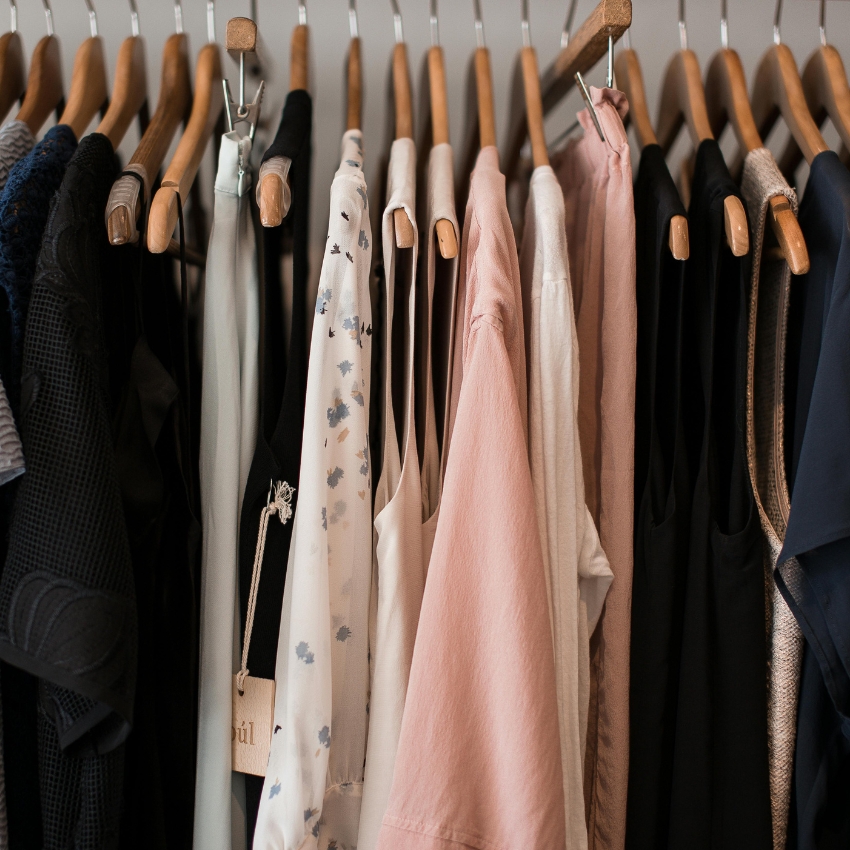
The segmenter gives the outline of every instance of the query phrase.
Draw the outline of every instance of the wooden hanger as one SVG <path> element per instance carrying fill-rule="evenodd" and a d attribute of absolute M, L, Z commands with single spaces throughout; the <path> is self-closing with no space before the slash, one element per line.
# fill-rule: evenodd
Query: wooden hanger
<path fill-rule="evenodd" d="M 42 0 L 47 21 L 48 34 L 38 42 L 32 54 L 25 96 L 16 119 L 25 122 L 33 135 L 37 135 L 50 113 L 59 108 L 63 98 L 62 66 L 58 39 L 54 35 L 51 9 L 47 0 Z"/>
<path fill-rule="evenodd" d="M 11 31 L 0 36 L 0 122 L 4 119 L 14 103 L 22 98 L 25 90 L 26 74 L 22 40 L 17 30 L 17 9 L 15 0 L 11 0 Z"/>
<path fill-rule="evenodd" d="M 626 94 L 629 104 L 629 111 L 626 118 L 633 128 L 641 149 L 649 145 L 658 143 L 650 118 L 641 68 L 637 55 L 634 50 L 628 48 L 621 51 L 615 59 L 615 70 L 618 87 Z M 686 260 L 689 256 L 689 233 L 687 219 L 682 215 L 675 215 L 670 219 L 668 246 L 674 258 L 678 260 Z"/>
<path fill-rule="evenodd" d="M 808 59 L 802 75 L 803 89 L 809 110 L 816 125 L 821 128 L 828 116 L 831 120 L 845 148 L 850 150 L 850 88 L 844 64 L 838 51 L 826 42 L 825 25 L 825 0 L 821 0 L 819 33 L 821 45 Z M 784 174 L 791 174 L 795 171 L 803 156 L 799 146 L 792 136 L 780 161 L 780 167 Z"/>
<path fill-rule="evenodd" d="M 523 2 L 523 18 L 522 25 L 524 42 L 521 52 L 521 63 L 526 109 L 526 118 L 531 145 L 533 166 L 536 168 L 549 165 L 549 157 L 546 144 L 540 81 L 536 52 L 530 41 L 530 26 L 528 18 L 528 1 Z"/>
<path fill-rule="evenodd" d="M 787 45 L 781 43 L 780 28 L 782 1 L 777 0 L 774 22 L 774 43 L 763 56 L 755 75 L 751 100 L 753 116 L 760 136 L 766 139 L 780 114 L 809 165 L 819 153 L 829 150 L 810 112 L 794 57 Z"/>
<path fill-rule="evenodd" d="M 432 44 L 428 52 L 428 66 L 432 131 L 432 141 L 434 145 L 449 143 L 449 124 L 447 90 L 443 50 L 439 44 Z M 458 253 L 458 243 L 453 223 L 446 219 L 438 219 L 435 227 L 441 256 L 446 259 L 454 259 Z"/>
<path fill-rule="evenodd" d="M 578 72 L 585 75 L 609 49 L 609 37 L 612 45 L 631 24 L 632 8 L 631 0 L 601 0 L 576 33 L 562 49 L 552 65 L 543 74 L 541 80 L 541 98 L 544 116 L 548 114 L 575 85 L 574 75 Z M 514 177 L 519 161 L 520 152 L 528 133 L 526 111 L 518 106 L 510 117 L 508 134 L 504 157 L 504 172 L 509 182 Z"/>
<path fill-rule="evenodd" d="M 308 89 L 309 67 L 309 29 L 306 23 L 306 9 L 302 2 L 299 6 L 299 24 L 294 28 L 291 39 L 289 91 Z M 263 175 L 258 194 L 261 221 L 264 227 L 274 227 L 280 224 L 288 210 L 284 210 L 284 187 L 281 177 L 272 171 Z"/>
<path fill-rule="evenodd" d="M 90 0 L 86 0 L 91 24 L 91 36 L 83 42 L 78 49 L 75 58 L 68 100 L 58 123 L 70 126 L 77 139 L 81 138 L 89 124 L 108 100 L 107 72 L 102 40 L 98 35 L 96 13 Z"/>
<path fill-rule="evenodd" d="M 153 253 L 162 253 L 168 250 L 178 219 L 178 196 L 182 204 L 186 203 L 212 133 L 221 115 L 223 104 L 222 69 L 219 45 L 214 40 L 214 26 L 211 26 L 209 35 L 213 38 L 200 50 L 197 60 L 195 78 L 195 93 L 191 114 L 185 130 L 152 203 L 147 230 L 148 249 Z"/>
<path fill-rule="evenodd" d="M 181 31 L 167 38 L 163 52 L 160 91 L 156 109 L 149 125 L 125 170 L 134 171 L 142 176 L 146 193 L 150 191 L 150 185 L 160 168 L 178 126 L 183 121 L 192 100 L 188 58 L 188 39 Z M 132 209 L 129 204 L 113 205 L 107 221 L 109 240 L 113 245 L 121 245 L 135 240 L 138 192 L 137 184 Z M 113 187 L 113 195 L 119 185 L 127 177 L 119 177 Z"/>
<path fill-rule="evenodd" d="M 355 0 L 349 0 L 349 15 L 351 35 L 347 63 L 347 106 L 346 131 L 362 129 L 363 80 L 362 76 L 361 43 L 359 36 L 357 13 Z"/>
<path fill-rule="evenodd" d="M 147 84 L 145 44 L 139 33 L 138 14 L 134 0 L 130 0 L 132 28 L 132 35 L 122 42 L 117 59 L 112 96 L 108 109 L 97 129 L 98 133 L 107 136 L 116 150 L 133 120 L 140 112 L 147 100 Z"/>
<path fill-rule="evenodd" d="M 763 142 L 756 125 L 748 97 L 744 70 L 738 53 L 724 45 L 712 58 L 707 74 L 705 88 L 707 109 L 712 132 L 718 139 L 727 122 L 731 125 L 740 147 L 747 152 L 763 147 Z M 797 275 L 806 273 L 810 266 L 809 256 L 799 224 L 785 195 L 779 194 L 769 199 L 768 218 L 781 250 L 793 274 Z M 724 44 L 727 37 L 726 19 L 724 15 L 722 29 Z"/>
<path fill-rule="evenodd" d="M 687 127 L 694 149 L 698 148 L 703 141 L 714 138 L 709 120 L 705 96 L 698 60 L 695 53 L 687 48 L 687 37 L 683 15 L 683 2 L 680 0 L 680 31 L 682 42 L 681 49 L 675 53 L 668 64 L 663 83 L 657 127 L 658 142 L 664 153 L 668 152 L 683 125 Z M 745 256 L 749 251 L 749 234 L 747 218 L 742 202 L 737 196 L 729 195 L 724 199 L 724 220 L 727 242 L 734 256 Z"/>

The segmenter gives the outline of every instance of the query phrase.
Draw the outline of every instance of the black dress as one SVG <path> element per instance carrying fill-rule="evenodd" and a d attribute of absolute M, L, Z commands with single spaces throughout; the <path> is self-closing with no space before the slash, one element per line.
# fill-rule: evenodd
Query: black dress
<path fill-rule="evenodd" d="M 770 850 L 772 842 L 768 771 L 766 607 L 760 522 L 748 474 L 745 446 L 745 389 L 747 345 L 747 263 L 731 254 L 724 236 L 724 198 L 738 194 L 715 140 L 701 143 L 696 161 L 689 218 L 691 252 L 686 272 L 683 371 L 686 434 L 702 430 L 702 441 L 689 449 L 696 468 L 685 598 L 673 772 L 669 846 L 678 850 Z"/>
<path fill-rule="evenodd" d="M 264 156 L 264 161 L 278 155 L 291 158 L 290 181 L 292 196 L 290 211 L 281 226 L 265 231 L 264 284 L 261 342 L 261 372 L 260 425 L 242 506 L 239 540 L 240 619 L 244 629 L 261 514 L 267 502 L 271 482 L 286 482 L 295 489 L 291 504 L 294 513 L 297 503 L 307 377 L 306 291 L 309 282 L 308 249 L 312 107 L 309 93 L 296 89 L 288 95 L 275 141 Z M 247 667 L 253 677 L 274 679 L 286 570 L 293 523 L 269 522 Z M 286 241 L 291 241 L 293 290 L 289 352 L 287 360 L 282 357 L 283 323 L 281 304 L 280 259 Z M 263 782 L 262 777 L 245 776 L 248 844 L 252 845 Z"/>
<path fill-rule="evenodd" d="M 813 162 L 798 218 L 811 258 L 810 272 L 792 282 L 785 391 L 791 408 L 786 449 L 791 452 L 791 508 L 785 540 L 774 577 L 798 622 L 806 640 L 799 698 L 794 786 L 789 823 L 788 847 L 803 850 L 830 850 L 850 847 L 850 568 L 850 338 L 846 332 L 850 323 L 850 174 L 833 151 L 821 153 Z"/>
<path fill-rule="evenodd" d="M 671 218 L 686 214 L 659 145 L 649 145 L 642 151 L 635 191 L 637 254 L 637 307 L 638 313 L 635 472 L 635 557 L 632 604 L 630 712 L 630 776 L 628 796 L 626 846 L 635 850 L 664 846 L 669 818 L 685 578 L 687 567 L 691 492 L 687 452 L 680 399 L 682 328 L 682 305 L 685 263 L 674 259 L 667 245 Z"/>

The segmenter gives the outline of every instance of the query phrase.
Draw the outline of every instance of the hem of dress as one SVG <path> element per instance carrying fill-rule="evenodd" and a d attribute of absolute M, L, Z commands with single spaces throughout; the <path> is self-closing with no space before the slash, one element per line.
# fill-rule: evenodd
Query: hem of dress
<path fill-rule="evenodd" d="M 413 848 L 421 850 L 456 850 L 460 847 L 475 850 L 505 850 L 502 846 L 479 836 L 473 835 L 444 825 L 421 822 L 385 815 L 378 844 L 379 850 L 385 847 L 404 848 Z"/>

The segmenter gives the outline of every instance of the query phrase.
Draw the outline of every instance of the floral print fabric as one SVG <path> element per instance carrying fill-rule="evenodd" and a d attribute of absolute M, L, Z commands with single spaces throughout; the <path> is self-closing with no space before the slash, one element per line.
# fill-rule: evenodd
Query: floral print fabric
<path fill-rule="evenodd" d="M 354 848 L 357 842 L 368 718 L 369 659 L 368 623 L 372 565 L 371 484 L 368 426 L 372 325 L 369 280 L 372 241 L 366 187 L 362 171 L 362 138 L 359 131 L 348 131 L 342 139 L 342 161 L 331 188 L 329 232 L 316 300 L 310 355 L 300 482 L 289 560 L 277 657 L 274 730 L 253 848 L 289 850 L 300 848 Z"/>

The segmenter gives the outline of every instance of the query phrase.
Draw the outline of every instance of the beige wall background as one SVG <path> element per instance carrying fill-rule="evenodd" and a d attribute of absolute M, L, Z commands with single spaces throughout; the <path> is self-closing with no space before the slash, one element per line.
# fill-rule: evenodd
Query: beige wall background
<path fill-rule="evenodd" d="M 344 114 L 343 70 L 349 35 L 348 0 L 307 0 L 313 59 L 312 90 L 315 108 L 312 231 L 311 240 L 320 258 L 326 232 L 329 186 L 336 167 Z M 275 131 L 288 82 L 289 39 L 297 18 L 297 0 L 216 0 L 217 36 L 223 42 L 226 21 L 231 16 L 256 14 L 265 48 L 263 72 L 268 86 L 263 111 L 266 137 Z M 386 113 L 386 77 L 394 36 L 390 0 L 358 0 L 365 78 L 364 128 L 367 178 L 374 185 L 376 161 L 383 143 Z M 665 66 L 678 45 L 677 0 L 634 0 L 631 41 L 641 60 L 653 119 L 657 115 L 658 97 Z M 475 43 L 472 0 L 440 0 L 440 37 L 446 55 L 452 142 L 459 148 L 463 131 L 466 67 Z M 492 54 L 499 139 L 503 141 L 508 117 L 510 80 L 514 59 L 521 44 L 520 0 L 482 0 L 486 39 Z M 749 81 L 771 40 L 775 0 L 728 0 L 730 46 L 740 53 Z M 142 35 L 146 38 L 149 94 L 153 108 L 158 93 L 162 44 L 174 30 L 173 0 L 137 0 Z M 818 44 L 819 0 L 785 0 L 782 21 L 782 40 L 792 48 L 800 68 Z M 566 0 L 530 0 L 531 32 L 542 70 L 556 57 L 567 6 Z M 90 32 L 85 0 L 51 0 L 56 34 L 60 38 L 67 90 L 76 48 Z M 720 0 L 690 0 L 686 12 L 689 40 L 704 69 L 720 42 Z M 428 0 L 400 0 L 415 92 L 418 88 L 421 63 L 430 43 Z M 130 34 L 130 12 L 127 0 L 94 0 L 111 76 L 121 40 Z M 826 11 L 827 36 L 850 66 L 850 1 L 828 0 Z M 18 24 L 28 56 L 46 28 L 41 0 L 18 0 Z M 183 0 L 183 18 L 193 55 L 206 40 L 206 0 Z M 571 124 L 582 100 L 574 91 L 547 121 L 547 134 L 552 140 Z M 210 198 L 214 164 L 209 153 L 200 178 Z M 139 138 L 134 126 L 120 148 L 126 161 Z M 767 142 L 776 152 L 783 147 L 786 132 L 781 125 Z M 688 141 L 681 137 L 670 157 L 672 165 L 690 150 Z M 579 0 L 576 28 L 592 9 L 596 0 Z M 604 85 L 604 60 L 586 77 L 590 84 Z M 235 61 L 225 58 L 226 72 L 234 83 L 239 75 Z M 828 127 L 827 140 L 837 147 L 837 135 Z M 733 149 L 727 130 L 723 149 Z M 806 176 L 804 168 L 800 172 L 801 188 Z"/>

